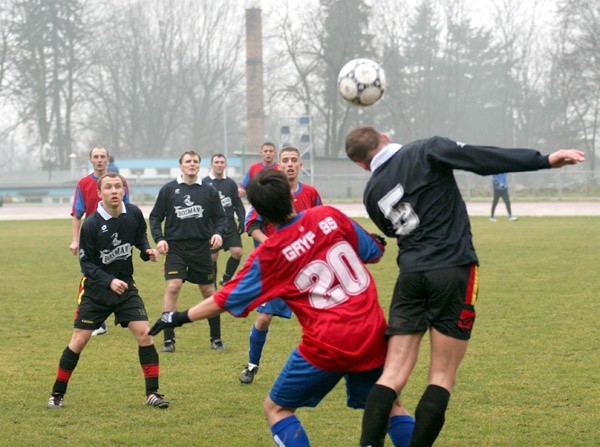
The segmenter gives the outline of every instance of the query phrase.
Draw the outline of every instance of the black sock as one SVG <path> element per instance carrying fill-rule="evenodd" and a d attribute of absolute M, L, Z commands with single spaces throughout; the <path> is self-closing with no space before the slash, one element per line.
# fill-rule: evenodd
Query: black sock
<path fill-rule="evenodd" d="M 231 256 L 230 256 L 227 262 L 225 271 L 223 277 L 223 281 L 228 281 L 234 276 L 235 272 L 238 267 L 240 263 L 240 259 L 236 259 Z"/>
<path fill-rule="evenodd" d="M 146 391 L 146 395 L 157 392 L 159 387 L 159 356 L 153 343 L 152 345 L 144 347 L 140 346 L 138 350 L 139 360 L 144 374 Z"/>
<path fill-rule="evenodd" d="M 57 394 L 64 395 L 66 392 L 69 380 L 74 369 L 76 368 L 80 355 L 75 353 L 67 346 L 64 350 L 59 361 L 57 376 L 53 387 L 52 394 Z"/>
<path fill-rule="evenodd" d="M 219 316 L 208 318 L 208 320 L 210 331 L 210 337 L 211 341 L 216 339 L 220 339 L 221 337 L 221 323 L 220 314 Z"/>
<path fill-rule="evenodd" d="M 163 333 L 164 335 L 164 341 L 165 343 L 170 342 L 174 342 L 175 340 L 175 332 L 174 328 L 165 328 Z"/>
<path fill-rule="evenodd" d="M 428 447 L 433 445 L 445 422 L 445 413 L 449 401 L 450 395 L 449 391 L 442 387 L 435 385 L 429 385 L 426 389 L 419 402 L 415 411 L 415 418 L 416 420 L 413 435 L 409 447 Z"/>
<path fill-rule="evenodd" d="M 213 266 L 214 282 L 215 292 L 217 289 L 218 275 L 217 277 L 218 266 L 216 261 L 213 261 Z"/>
<path fill-rule="evenodd" d="M 365 409 L 363 416 L 360 446 L 365 447 L 369 446 L 376 447 L 383 447 L 389 421 L 389 417 L 392 406 L 397 397 L 397 393 L 392 389 L 386 386 L 375 384 L 371 390 L 367 398 Z"/>

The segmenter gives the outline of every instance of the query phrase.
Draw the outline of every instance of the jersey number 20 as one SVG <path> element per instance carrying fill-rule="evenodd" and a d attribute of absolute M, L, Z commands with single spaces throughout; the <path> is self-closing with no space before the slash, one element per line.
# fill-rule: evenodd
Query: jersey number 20
<path fill-rule="evenodd" d="M 313 261 L 308 264 L 299 272 L 294 281 L 298 289 L 302 292 L 309 292 L 309 299 L 312 307 L 323 309 L 338 305 L 349 299 L 349 295 L 357 295 L 367 289 L 370 281 L 368 273 L 364 265 L 348 242 L 338 242 L 327 251 L 326 260 Z M 333 286 L 335 277 L 340 284 Z"/>

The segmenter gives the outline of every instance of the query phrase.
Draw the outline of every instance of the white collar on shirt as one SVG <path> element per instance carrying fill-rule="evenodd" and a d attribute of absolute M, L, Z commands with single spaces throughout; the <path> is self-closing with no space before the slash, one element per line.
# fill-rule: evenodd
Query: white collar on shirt
<path fill-rule="evenodd" d="M 370 168 L 373 173 L 379 166 L 380 166 L 384 163 L 400 150 L 402 146 L 400 144 L 390 143 L 375 155 L 371 161 Z"/>
<path fill-rule="evenodd" d="M 177 181 L 180 185 L 181 184 L 185 183 L 183 179 L 183 174 L 181 174 L 177 177 Z M 202 185 L 202 180 L 199 175 L 195 183 L 201 185 Z"/>
<path fill-rule="evenodd" d="M 209 178 L 213 179 L 212 180 L 216 179 L 216 178 L 211 170 L 209 173 Z M 227 177 L 225 172 L 224 172 L 222 177 L 219 179 L 226 179 Z"/>
<path fill-rule="evenodd" d="M 100 203 L 99 201 L 98 207 L 97 209 L 99 213 L 104 219 L 105 220 L 109 220 L 114 217 L 107 212 L 104 208 L 101 201 Z M 126 213 L 127 211 L 125 203 L 123 201 L 122 208 L 122 213 Z"/>

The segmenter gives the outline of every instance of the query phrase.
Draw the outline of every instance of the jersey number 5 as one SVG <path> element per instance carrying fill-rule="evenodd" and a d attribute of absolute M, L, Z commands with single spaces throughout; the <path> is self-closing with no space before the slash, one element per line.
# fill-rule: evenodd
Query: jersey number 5
<path fill-rule="evenodd" d="M 391 223 L 397 235 L 404 236 L 409 234 L 418 227 L 420 221 L 418 216 L 415 212 L 410 203 L 400 201 L 404 194 L 404 190 L 402 185 L 398 184 L 383 197 L 378 202 L 379 208 L 383 214 Z"/>
<path fill-rule="evenodd" d="M 324 309 L 338 305 L 349 299 L 349 295 L 357 295 L 366 290 L 370 282 L 368 272 L 356 253 L 348 242 L 339 242 L 327 251 L 326 260 L 313 261 L 308 264 L 299 272 L 294 281 L 297 288 L 302 292 L 309 292 L 309 299 L 312 306 L 320 309 Z M 332 286 L 336 277 L 340 284 Z"/>

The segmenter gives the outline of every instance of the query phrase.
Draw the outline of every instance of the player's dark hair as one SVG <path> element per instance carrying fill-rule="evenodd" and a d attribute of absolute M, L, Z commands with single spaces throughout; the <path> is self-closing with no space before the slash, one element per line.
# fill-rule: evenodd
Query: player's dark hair
<path fill-rule="evenodd" d="M 373 126 L 360 126 L 351 131 L 346 138 L 345 149 L 347 155 L 353 162 L 361 162 L 369 164 L 380 142 L 381 135 Z"/>
<path fill-rule="evenodd" d="M 179 164 L 181 164 L 183 159 L 185 155 L 189 155 L 191 156 L 198 157 L 200 163 L 201 159 L 201 158 L 200 154 L 199 154 L 194 151 L 190 150 L 191 151 L 186 151 L 183 153 L 181 155 L 179 159 Z"/>
<path fill-rule="evenodd" d="M 126 183 L 124 177 L 118 173 L 114 172 L 107 172 L 107 173 L 101 176 L 97 182 L 99 192 L 100 191 L 104 179 L 107 178 L 120 178 L 123 186 L 125 186 Z"/>
<path fill-rule="evenodd" d="M 285 174 L 278 170 L 269 169 L 261 171 L 251 179 L 247 189 L 247 197 L 250 203 L 261 217 L 276 225 L 280 225 L 288 222 L 290 217 L 293 213 L 291 189 Z"/>
<path fill-rule="evenodd" d="M 225 158 L 223 159 L 227 160 L 226 156 L 220 153 L 216 153 L 211 156 L 211 165 L 215 158 Z"/>

